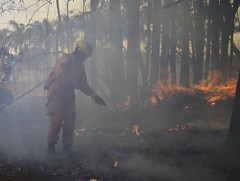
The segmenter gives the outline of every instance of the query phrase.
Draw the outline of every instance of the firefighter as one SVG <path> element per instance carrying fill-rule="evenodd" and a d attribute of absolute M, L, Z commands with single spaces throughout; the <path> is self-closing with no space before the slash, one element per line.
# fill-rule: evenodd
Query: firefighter
<path fill-rule="evenodd" d="M 75 49 L 72 53 L 68 54 L 64 54 L 56 63 L 45 84 L 44 89 L 48 90 L 47 95 L 48 102 L 47 105 L 47 114 L 50 118 L 50 123 L 47 140 L 48 144 L 47 151 L 48 155 L 55 155 L 56 153 L 55 148 L 61 127 L 63 131 L 62 139 L 63 149 L 63 153 L 70 157 L 73 153 L 71 146 L 72 146 L 75 126 L 75 119 L 76 115 L 75 110 L 75 95 L 74 90 L 77 89 L 81 90 L 84 93 L 94 99 L 95 103 L 106 106 L 106 104 L 104 100 L 96 94 L 94 90 L 88 85 L 84 64 L 83 64 L 86 59 L 91 56 L 93 50 L 91 44 L 83 41 L 78 41 L 76 45 Z"/>

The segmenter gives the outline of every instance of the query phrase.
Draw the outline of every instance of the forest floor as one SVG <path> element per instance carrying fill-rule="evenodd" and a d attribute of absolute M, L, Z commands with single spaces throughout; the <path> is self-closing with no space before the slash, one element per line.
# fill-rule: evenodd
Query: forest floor
<path fill-rule="evenodd" d="M 0 181 L 6 181 L 10 180 L 25 181 L 119 181 L 192 181 L 234 181 L 240 180 L 240 156 L 231 152 L 226 145 L 227 134 L 230 121 L 232 108 L 231 103 L 224 106 L 218 106 L 212 107 L 208 106 L 185 110 L 160 109 L 156 107 L 150 106 L 144 108 L 136 105 L 129 109 L 119 108 L 111 109 L 95 106 L 78 112 L 76 123 L 76 128 L 73 148 L 76 153 L 75 158 L 66 158 L 62 155 L 61 138 L 59 141 L 57 148 L 58 155 L 56 159 L 46 159 L 46 139 L 49 122 L 42 98 L 34 98 L 19 102 L 0 113 Z"/>

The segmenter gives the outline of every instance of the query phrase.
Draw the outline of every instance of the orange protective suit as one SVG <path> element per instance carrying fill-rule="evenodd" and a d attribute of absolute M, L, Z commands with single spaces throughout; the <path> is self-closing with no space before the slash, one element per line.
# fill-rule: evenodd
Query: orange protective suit
<path fill-rule="evenodd" d="M 62 141 L 64 146 L 70 146 L 72 145 L 75 126 L 75 119 L 76 115 L 75 110 L 75 94 L 74 90 L 79 89 L 87 95 L 92 97 L 96 95 L 93 89 L 91 89 L 88 83 L 84 65 L 83 62 L 76 60 L 73 54 L 65 54 L 58 60 L 55 66 L 51 75 L 51 81 L 49 85 L 47 94 L 48 102 L 48 109 L 47 113 L 50 117 L 50 125 L 48 133 L 48 139 L 47 137 L 48 144 L 53 144 L 57 143 L 59 133 L 62 127 L 63 129 L 63 137 Z"/>

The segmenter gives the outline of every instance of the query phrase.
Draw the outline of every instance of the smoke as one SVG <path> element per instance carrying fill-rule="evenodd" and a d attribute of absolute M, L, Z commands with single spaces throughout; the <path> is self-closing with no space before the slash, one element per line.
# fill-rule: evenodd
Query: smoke
<path fill-rule="evenodd" d="M 76 136 L 75 143 L 75 147 L 86 162 L 94 170 L 100 170 L 103 177 L 107 175 L 118 177 L 122 174 L 126 178 L 130 180 L 140 179 L 145 180 L 217 180 L 221 180 L 220 175 L 215 174 L 212 167 L 219 158 L 215 155 L 218 150 L 224 149 L 226 141 L 226 135 L 228 127 L 228 119 L 230 111 L 223 112 L 218 115 L 214 111 L 210 112 L 206 112 L 202 119 L 197 119 L 198 115 L 202 115 L 203 111 L 178 112 L 155 110 L 125 110 L 117 109 L 113 111 L 105 108 L 95 107 L 95 112 L 90 115 L 79 124 L 80 128 L 85 128 L 80 136 Z M 133 125 L 138 124 L 142 133 L 140 138 L 132 132 Z M 177 131 L 168 131 L 176 125 L 181 125 Z M 113 170 L 115 161 L 118 167 Z M 212 119 L 215 114 L 218 119 Z"/>
<path fill-rule="evenodd" d="M 46 141 L 47 121 L 47 117 L 45 115 L 44 111 L 45 111 L 43 103 L 42 98 L 36 97 L 26 97 L 15 103 L 11 105 L 1 112 L 1 134 L 2 142 L 0 145 L 0 149 L 4 151 L 7 156 L 13 156 L 22 157 L 28 159 L 38 159 L 42 158 L 44 154 L 43 147 Z"/>
<path fill-rule="evenodd" d="M 118 107 L 115 105 L 110 105 L 109 101 L 112 97 L 111 92 L 117 95 L 123 92 L 124 86 L 121 81 L 113 81 L 112 76 L 116 76 L 114 80 L 119 80 L 116 73 L 111 68 L 109 57 L 117 57 L 110 48 L 106 45 L 106 47 L 98 48 L 97 55 L 98 84 L 95 91 L 109 103 L 109 107 L 103 107 L 96 105 L 92 99 L 79 91 L 76 91 L 76 110 L 77 114 L 76 125 L 76 129 L 73 148 L 78 157 L 66 166 L 65 160 L 61 157 L 62 153 L 62 133 L 60 133 L 57 148 L 57 152 L 59 156 L 55 164 L 59 164 L 58 171 L 61 176 L 61 170 L 66 170 L 67 173 L 73 174 L 73 168 L 78 167 L 79 163 L 85 165 L 92 173 L 100 172 L 99 177 L 108 178 L 124 178 L 128 180 L 187 180 L 202 181 L 221 180 L 220 175 L 214 173 L 212 166 L 216 163 L 217 156 L 212 157 L 218 150 L 224 148 L 230 115 L 230 109 L 218 110 L 213 109 L 209 111 L 204 108 L 188 110 L 175 110 L 163 109 L 149 105 L 145 109 L 143 105 L 133 104 L 131 108 L 125 109 L 123 104 Z M 10 160 L 14 158 L 21 158 L 22 162 L 29 161 L 39 164 L 43 161 L 47 161 L 45 157 L 47 145 L 46 141 L 49 124 L 49 119 L 46 115 L 46 101 L 42 86 L 41 87 L 9 107 L 0 114 L 0 151 L 6 160 Z M 18 85 L 20 93 L 35 84 L 34 80 L 35 72 L 33 71 L 28 74 L 21 74 L 22 78 L 29 81 L 18 82 L 32 85 Z M 91 61 L 87 60 L 85 64 L 88 77 L 91 84 L 91 69 L 90 65 Z M 141 134 L 137 134 L 132 130 L 137 126 Z M 46 75 L 40 74 L 38 78 L 42 79 Z"/>
<path fill-rule="evenodd" d="M 132 180 L 136 179 L 149 180 L 221 180 L 220 176 L 215 174 L 211 166 L 217 159 L 215 153 L 219 149 L 224 148 L 230 113 L 230 111 L 221 111 L 221 113 L 207 110 L 203 116 L 203 110 L 180 111 L 160 110 L 154 107 L 145 109 L 138 107 L 127 109 L 121 108 L 110 109 L 97 105 L 88 97 L 82 95 L 77 100 L 83 102 L 77 102 L 77 109 L 76 130 L 74 138 L 74 149 L 78 156 L 70 165 L 74 168 L 77 163 L 83 163 L 93 172 L 100 172 L 99 176 L 103 178 L 123 177 Z M 45 97 L 39 97 L 27 96 L 5 110 L 1 113 L 0 140 L 0 151 L 6 159 L 17 158 L 21 158 L 22 162 L 32 160 L 33 163 L 40 163 L 45 160 L 47 131 L 49 124 L 49 119 L 46 115 L 45 101 Z M 61 157 L 62 152 L 61 135 L 60 135 L 57 147 L 57 151 L 60 156 L 58 161 L 60 170 L 64 165 L 65 161 Z M 132 130 L 134 126 L 138 124 L 141 134 L 137 136 Z M 114 167 L 115 162 L 119 163 Z M 175 131 L 169 131 L 174 128 Z"/>
<path fill-rule="evenodd" d="M 153 158 L 149 158 L 143 155 L 132 155 L 131 159 L 130 159 L 123 165 L 126 169 L 131 175 L 130 177 L 133 178 L 147 178 L 150 180 L 194 180 L 198 181 L 203 180 L 214 180 L 214 176 L 209 172 L 209 168 L 203 167 L 198 163 L 202 162 L 200 158 L 183 157 L 179 154 L 178 157 L 171 158 L 165 157 L 164 159 L 163 155 L 158 155 L 157 157 Z M 184 164 L 182 164 L 183 159 L 184 160 Z M 198 175 L 197 177 L 195 176 Z"/>

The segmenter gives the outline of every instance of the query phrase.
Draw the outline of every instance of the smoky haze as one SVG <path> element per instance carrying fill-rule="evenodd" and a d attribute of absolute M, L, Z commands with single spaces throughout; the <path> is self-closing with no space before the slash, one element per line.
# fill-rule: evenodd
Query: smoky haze
<path fill-rule="evenodd" d="M 46 158 L 46 140 L 49 121 L 48 117 L 46 116 L 45 97 L 40 96 L 28 95 L 4 110 L 1 114 L 1 125 L 0 129 L 1 141 L 0 148 L 2 160 L 6 160 L 11 163 L 24 170 L 24 163 L 39 165 L 49 163 L 47 172 L 51 174 L 57 172 L 59 176 L 65 177 L 73 174 L 78 175 L 82 172 L 74 173 L 74 169 L 81 164 L 95 173 L 95 177 L 110 179 L 125 179 L 135 180 L 139 179 L 146 180 L 217 180 L 223 180 L 220 175 L 215 174 L 211 167 L 204 164 L 216 164 L 209 160 L 210 157 L 216 159 L 222 154 L 216 151 L 224 149 L 230 111 L 224 109 L 221 114 L 215 112 L 211 114 L 204 109 L 190 111 L 182 111 L 156 110 L 156 107 L 152 107 L 144 108 L 136 106 L 128 109 L 122 108 L 103 108 L 94 104 L 92 99 L 77 91 L 77 115 L 73 149 L 77 152 L 77 157 L 69 164 L 62 155 L 61 134 L 58 142 L 57 151 L 59 156 L 55 164 L 58 165 L 57 170 Z M 134 124 L 139 126 L 138 135 L 133 130 Z M 172 127 L 176 131 L 170 131 Z"/>
<path fill-rule="evenodd" d="M 59 57 L 64 53 L 69 53 L 73 51 L 77 40 L 82 39 L 91 43 L 95 42 L 94 53 L 85 63 L 86 70 L 89 83 L 94 89 L 107 103 L 107 107 L 99 106 L 89 97 L 79 90 L 76 90 L 76 120 L 73 149 L 77 155 L 72 159 L 68 159 L 63 156 L 62 149 L 62 132 L 60 133 L 57 146 L 57 159 L 49 160 L 46 156 L 49 118 L 46 114 L 46 93 L 43 89 L 43 84 L 29 92 L 33 87 L 46 80 L 56 61 L 56 39 L 57 21 L 42 20 L 34 22 L 28 26 L 11 21 L 10 25 L 13 30 L 1 38 L 1 45 L 5 46 L 15 59 L 11 63 L 13 68 L 9 81 L 6 86 L 11 90 L 15 98 L 22 97 L 17 101 L 11 104 L 0 112 L 0 180 L 12 178 L 30 180 L 60 180 L 93 181 L 98 180 L 135 181 L 159 181 L 163 180 L 176 181 L 211 181 L 215 180 L 226 181 L 230 178 L 240 178 L 232 173 L 231 167 L 227 168 L 228 159 L 234 160 L 234 156 L 228 153 L 226 142 L 230 119 L 233 100 L 233 94 L 221 101 L 209 103 L 205 96 L 212 98 L 213 92 L 205 89 L 209 84 L 202 88 L 191 87 L 194 83 L 193 73 L 195 69 L 188 64 L 183 64 L 190 61 L 190 53 L 188 24 L 191 17 L 188 13 L 189 8 L 186 0 L 184 7 L 177 6 L 181 11 L 169 10 L 163 20 L 159 11 L 163 1 L 155 0 L 153 4 L 149 1 L 127 1 L 120 5 L 120 1 L 112 0 L 97 6 L 96 17 L 87 11 L 68 17 L 62 14 L 62 19 L 58 42 Z M 170 42 L 175 59 L 175 67 L 170 67 L 169 49 L 159 43 L 164 42 Z M 170 40 L 169 30 L 163 28 L 172 18 L 170 14 L 175 16 L 177 22 L 171 22 L 173 27 L 171 34 L 175 34 L 175 42 Z M 207 87 L 216 93 L 219 88 Z M 201 39 L 200 33 L 192 38 Z M 175 74 L 170 73 L 171 68 L 175 69 Z M 142 15 L 147 15 L 150 11 L 151 15 L 138 18 Z M 234 71 L 240 66 L 237 62 Z M 177 87 L 180 83 L 186 87 Z"/>
<path fill-rule="evenodd" d="M 58 160 L 53 162 L 46 159 L 47 133 L 50 119 L 46 115 L 46 93 L 41 85 L 28 94 L 9 106 L 0 113 L 0 148 L 2 164 L 11 164 L 19 175 L 28 171 L 30 166 L 34 175 L 48 174 L 55 180 L 79 178 L 83 175 L 88 179 L 86 172 L 90 172 L 92 177 L 110 180 L 217 180 L 223 180 L 221 174 L 214 171 L 211 166 L 217 163 L 222 153 L 216 151 L 224 149 L 231 110 L 231 106 L 217 109 L 213 107 L 200 107 L 195 109 L 185 110 L 181 107 L 169 110 L 168 105 L 161 107 L 153 105 L 149 102 L 137 102 L 129 96 L 123 102 L 111 103 L 111 89 L 121 91 L 118 86 L 125 88 L 120 82 L 111 82 L 112 72 L 107 71 L 105 66 L 109 61 L 108 56 L 115 57 L 114 51 L 106 52 L 106 48 L 97 48 L 96 53 L 97 61 L 98 83 L 94 90 L 107 101 L 108 107 L 97 106 L 92 99 L 83 94 L 80 90 L 76 90 L 76 108 L 77 114 L 73 148 L 77 154 L 76 158 L 70 162 L 63 157 L 62 153 L 61 132 L 57 146 Z M 51 55 L 47 56 L 50 62 L 46 61 L 46 56 L 40 54 L 37 58 L 30 59 L 30 64 L 20 61 L 13 70 L 17 80 L 10 76 L 10 85 L 15 97 L 20 96 L 45 79 L 54 65 L 55 57 Z M 90 84 L 91 84 L 91 59 L 88 59 L 85 64 Z M 34 51 L 30 52 L 30 58 L 39 54 Z M 183 104 L 187 104 L 188 100 L 183 99 Z M 116 86 L 110 89 L 107 85 Z M 210 157 L 214 161 L 209 161 Z M 151 96 L 145 99 L 149 100 Z"/>

